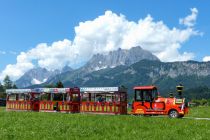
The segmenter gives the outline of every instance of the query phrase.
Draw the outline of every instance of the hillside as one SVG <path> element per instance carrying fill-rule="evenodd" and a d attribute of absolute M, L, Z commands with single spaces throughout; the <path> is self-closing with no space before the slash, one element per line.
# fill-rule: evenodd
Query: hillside
<path fill-rule="evenodd" d="M 63 83 L 66 86 L 118 86 L 123 85 L 129 88 L 129 93 L 132 93 L 132 87 L 135 85 L 149 85 L 153 84 L 158 86 L 161 94 L 166 95 L 170 92 L 175 92 L 175 86 L 180 83 L 181 83 L 185 86 L 185 90 L 201 86 L 205 86 L 210 87 L 210 62 L 205 62 L 207 63 L 201 62 L 192 61 L 180 62 L 174 62 L 166 63 L 158 61 L 143 60 L 129 66 L 118 66 L 114 68 L 109 68 L 96 71 L 86 74 L 81 73 L 81 71 L 76 70 L 69 73 L 64 73 L 58 76 L 60 77 L 55 77 L 46 83 L 45 84 L 55 83 L 54 79 L 60 78 Z"/>
<path fill-rule="evenodd" d="M 77 78 L 82 77 L 85 75 L 94 71 L 97 71 L 103 69 L 109 68 L 113 68 L 121 65 L 128 66 L 129 66 L 143 59 L 160 61 L 159 59 L 150 52 L 142 49 L 139 45 L 135 47 L 130 48 L 132 49 L 120 49 L 113 51 L 111 51 L 106 54 L 97 54 L 93 55 L 91 59 L 83 66 L 75 71 L 74 74 L 72 74 L 73 69 L 72 68 L 68 66 L 64 66 L 62 70 L 58 70 L 50 71 L 44 68 L 40 68 L 40 67 L 32 69 L 27 72 L 15 82 L 16 84 L 19 88 L 23 88 L 31 86 L 38 84 L 41 84 L 47 81 L 50 82 L 56 82 L 61 79 L 59 78 L 61 77 L 66 78 L 62 76 L 68 74 L 69 76 L 69 74 L 76 75 Z"/>

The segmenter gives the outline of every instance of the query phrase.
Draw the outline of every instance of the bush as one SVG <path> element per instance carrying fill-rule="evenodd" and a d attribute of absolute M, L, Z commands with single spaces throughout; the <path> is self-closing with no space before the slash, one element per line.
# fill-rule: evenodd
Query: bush
<path fill-rule="evenodd" d="M 198 100 L 194 99 L 190 102 L 193 104 L 195 105 L 193 106 L 205 106 L 210 105 L 210 100 L 204 99 Z"/>
<path fill-rule="evenodd" d="M 208 99 L 207 102 L 208 106 L 210 106 L 210 99 Z"/>
<path fill-rule="evenodd" d="M 6 93 L 2 92 L 0 92 L 0 98 L 6 99 Z"/>

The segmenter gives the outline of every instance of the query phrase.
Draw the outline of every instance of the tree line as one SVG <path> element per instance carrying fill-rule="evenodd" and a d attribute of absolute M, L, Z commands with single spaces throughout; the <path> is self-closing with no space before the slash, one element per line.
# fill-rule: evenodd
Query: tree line
<path fill-rule="evenodd" d="M 8 89 L 17 89 L 17 88 L 16 84 L 12 81 L 8 75 L 6 75 L 3 81 L 3 85 L 0 81 L 0 98 L 6 98 L 6 95 L 5 90 Z"/>

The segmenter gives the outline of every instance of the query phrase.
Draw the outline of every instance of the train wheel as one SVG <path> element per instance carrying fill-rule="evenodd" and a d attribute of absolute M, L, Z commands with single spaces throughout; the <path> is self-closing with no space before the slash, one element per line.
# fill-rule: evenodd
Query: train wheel
<path fill-rule="evenodd" d="M 168 115 L 170 119 L 171 118 L 178 118 L 179 116 L 177 111 L 175 110 L 171 110 Z"/>

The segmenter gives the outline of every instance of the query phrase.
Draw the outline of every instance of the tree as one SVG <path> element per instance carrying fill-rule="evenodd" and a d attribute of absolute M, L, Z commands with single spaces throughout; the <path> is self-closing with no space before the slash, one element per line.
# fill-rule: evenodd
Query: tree
<path fill-rule="evenodd" d="M 53 84 L 48 84 L 43 86 L 45 87 L 43 88 L 55 88 L 55 85 Z"/>
<path fill-rule="evenodd" d="M 3 81 L 4 83 L 4 88 L 7 89 L 11 89 L 12 87 L 12 81 L 11 81 L 9 76 L 7 74 Z"/>
<path fill-rule="evenodd" d="M 0 93 L 4 92 L 4 87 L 1 83 L 0 81 Z"/>
<path fill-rule="evenodd" d="M 18 88 L 15 83 L 14 85 L 13 83 L 12 88 L 13 89 L 18 89 Z"/>
<path fill-rule="evenodd" d="M 0 81 L 0 98 L 6 98 L 6 95 L 4 87 L 1 83 Z"/>
<path fill-rule="evenodd" d="M 64 88 L 64 87 L 63 83 L 59 80 L 56 84 L 56 87 L 59 88 Z"/>

